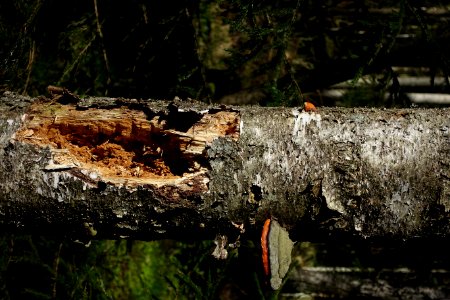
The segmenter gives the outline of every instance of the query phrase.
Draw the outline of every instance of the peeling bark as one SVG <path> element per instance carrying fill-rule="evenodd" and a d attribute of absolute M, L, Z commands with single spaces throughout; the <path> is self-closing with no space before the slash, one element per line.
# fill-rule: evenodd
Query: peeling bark
<path fill-rule="evenodd" d="M 449 109 L 404 109 L 398 110 L 323 108 L 315 112 L 304 112 L 299 108 L 213 107 L 190 101 L 167 102 L 101 98 L 82 99 L 77 103 L 63 104 L 45 99 L 32 99 L 5 92 L 0 101 L 0 224 L 5 229 L 76 237 L 153 239 L 162 238 L 211 238 L 217 234 L 240 235 L 243 223 L 246 232 L 259 232 L 265 219 L 272 216 L 288 231 L 294 240 L 325 238 L 329 236 L 408 239 L 416 237 L 443 238 L 450 234 L 450 131 Z"/>

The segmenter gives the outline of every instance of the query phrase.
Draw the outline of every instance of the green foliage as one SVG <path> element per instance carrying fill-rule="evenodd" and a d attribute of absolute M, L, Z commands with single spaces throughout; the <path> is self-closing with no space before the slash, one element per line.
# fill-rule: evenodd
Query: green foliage
<path fill-rule="evenodd" d="M 292 105 L 296 99 L 303 97 L 300 90 L 290 88 L 294 85 L 298 87 L 293 75 L 283 82 L 285 75 L 290 74 L 290 66 L 287 58 L 287 54 L 293 34 L 293 25 L 299 15 L 300 1 L 283 2 L 283 1 L 272 3 L 235 0 L 230 2 L 228 9 L 228 21 L 234 34 L 239 35 L 239 39 L 235 49 L 230 49 L 231 56 L 228 62 L 232 69 L 239 69 L 243 79 L 242 86 L 248 88 L 255 86 L 262 86 L 269 96 L 266 105 Z"/>
<path fill-rule="evenodd" d="M 381 29 L 380 36 L 375 44 L 374 44 L 370 54 L 366 59 L 366 63 L 358 69 L 356 75 L 353 79 L 353 83 L 357 82 L 365 72 L 365 70 L 372 66 L 376 59 L 377 59 L 382 55 L 387 56 L 390 52 L 395 44 L 397 37 L 402 31 L 405 15 L 405 10 L 406 0 L 403 0 L 398 2 L 398 13 L 394 13 L 389 19 L 388 26 L 384 26 L 378 25 Z M 371 106 L 371 103 L 367 103 L 366 106 Z"/>
<path fill-rule="evenodd" d="M 175 242 L 175 248 L 177 249 L 171 259 L 171 264 L 176 267 L 177 271 L 166 275 L 166 279 L 176 292 L 179 299 L 223 299 L 228 297 L 236 299 L 263 299 L 264 290 L 267 290 L 267 286 L 263 287 L 264 280 L 261 276 L 260 270 L 261 266 L 260 251 L 253 242 L 249 241 L 243 242 L 238 249 L 233 249 L 229 251 L 227 260 L 218 260 L 211 255 L 214 248 L 213 242 L 207 241 L 200 243 L 185 243 Z"/>
<path fill-rule="evenodd" d="M 170 241 L 147 242 L 139 241 L 91 241 L 87 245 L 77 242 L 32 236 L 3 236 L 0 240 L 0 298 L 5 299 L 217 299 L 226 290 L 242 296 L 243 289 L 249 295 L 257 295 L 263 293 L 255 287 L 255 260 L 248 257 L 256 258 L 259 264 L 259 257 L 248 256 L 255 250 L 253 245 L 243 247 L 243 257 L 238 257 L 237 249 L 230 251 L 228 260 L 218 260 L 211 256 L 214 245 L 212 241 L 190 243 Z M 230 271 L 237 275 L 237 281 L 230 277 Z"/>
<path fill-rule="evenodd" d="M 183 280 L 179 279 L 173 280 L 168 285 L 167 274 L 183 274 L 184 269 L 180 269 L 177 254 L 180 250 L 165 247 L 163 242 L 99 241 L 92 241 L 88 247 L 80 243 L 65 240 L 61 241 L 39 237 L 21 236 L 3 236 L 0 241 L 1 260 L 0 265 L 0 298 L 5 299 L 173 299 L 180 291 L 189 292 L 189 288 L 182 287 Z"/>

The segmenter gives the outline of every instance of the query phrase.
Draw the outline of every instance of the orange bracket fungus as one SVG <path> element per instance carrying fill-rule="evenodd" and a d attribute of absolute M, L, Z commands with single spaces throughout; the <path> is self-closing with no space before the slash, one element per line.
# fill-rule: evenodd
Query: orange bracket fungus
<path fill-rule="evenodd" d="M 261 237 L 262 257 L 263 266 L 265 275 L 268 276 L 270 275 L 269 257 L 268 240 L 268 235 L 270 227 L 270 224 L 271 220 L 267 219 L 264 224 L 262 233 Z"/>
<path fill-rule="evenodd" d="M 304 110 L 307 112 L 316 112 L 317 110 L 317 109 L 314 104 L 313 104 L 310 102 L 304 102 Z"/>
<path fill-rule="evenodd" d="M 288 232 L 275 220 L 267 219 L 264 224 L 261 237 L 262 257 L 263 265 L 266 276 L 270 276 L 270 285 L 275 291 L 281 287 L 283 279 L 288 272 L 291 261 L 291 255 L 294 244 L 290 238 Z"/>

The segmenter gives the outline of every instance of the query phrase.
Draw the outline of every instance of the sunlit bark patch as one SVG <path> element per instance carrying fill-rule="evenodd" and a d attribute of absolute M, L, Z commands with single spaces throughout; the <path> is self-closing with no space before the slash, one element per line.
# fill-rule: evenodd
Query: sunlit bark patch
<path fill-rule="evenodd" d="M 225 137 L 237 140 L 239 136 L 239 116 L 237 112 L 222 110 L 207 110 L 200 112 L 175 110 L 168 112 L 147 112 L 121 107 L 106 109 L 91 108 L 84 110 L 77 110 L 75 106 L 55 103 L 35 103 L 27 115 L 23 126 L 16 134 L 16 140 L 27 143 L 50 148 L 52 157 L 44 170 L 51 171 L 64 170 L 75 168 L 86 170 L 105 181 L 113 183 L 129 185 L 150 184 L 160 186 L 168 184 L 181 184 L 207 190 L 208 177 L 207 176 L 208 162 L 205 149 L 216 138 Z"/>

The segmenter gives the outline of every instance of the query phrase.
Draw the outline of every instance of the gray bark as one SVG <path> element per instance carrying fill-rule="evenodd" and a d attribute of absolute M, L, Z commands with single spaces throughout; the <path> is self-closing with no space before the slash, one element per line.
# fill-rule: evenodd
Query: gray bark
<path fill-rule="evenodd" d="M 77 104 L 55 104 L 6 93 L 0 98 L 0 224 L 3 230 L 34 232 L 75 237 L 155 239 L 166 238 L 210 238 L 218 233 L 236 237 L 244 231 L 258 233 L 265 219 L 272 216 L 288 230 L 293 240 L 324 239 L 330 236 L 395 239 L 406 239 L 418 237 L 444 238 L 450 235 L 450 131 L 449 109 L 404 109 L 400 110 L 321 108 L 316 113 L 304 112 L 298 108 L 268 108 L 252 107 L 214 108 L 195 102 L 170 102 L 96 98 L 82 100 Z M 96 165 L 97 156 L 83 162 L 71 153 L 81 145 L 73 144 L 67 149 L 59 149 L 55 140 L 45 146 L 44 131 L 36 129 L 40 122 L 47 122 L 46 131 L 57 130 L 68 139 L 75 135 L 84 122 L 90 122 L 91 136 L 82 137 L 100 143 L 99 135 L 108 135 L 107 128 L 91 129 L 103 122 L 109 109 L 115 121 L 128 118 L 133 121 L 133 130 L 150 130 L 159 146 L 153 149 L 171 169 L 183 169 L 172 176 L 147 176 L 137 167 L 120 175 L 104 175 Z M 101 140 L 102 144 L 117 142 L 126 147 L 132 144 L 145 149 L 147 140 L 143 137 L 126 140 L 117 124 L 113 135 Z M 236 116 L 234 122 L 216 118 L 222 110 L 226 118 Z M 181 147 L 183 151 L 173 152 L 165 143 Z M 54 157 L 61 152 L 66 153 L 65 160 Z M 70 119 L 77 127 L 61 122 Z M 84 114 L 84 120 L 77 120 L 77 114 Z M 221 125 L 231 129 L 223 131 Z M 176 160 L 176 166 L 169 161 Z"/>

